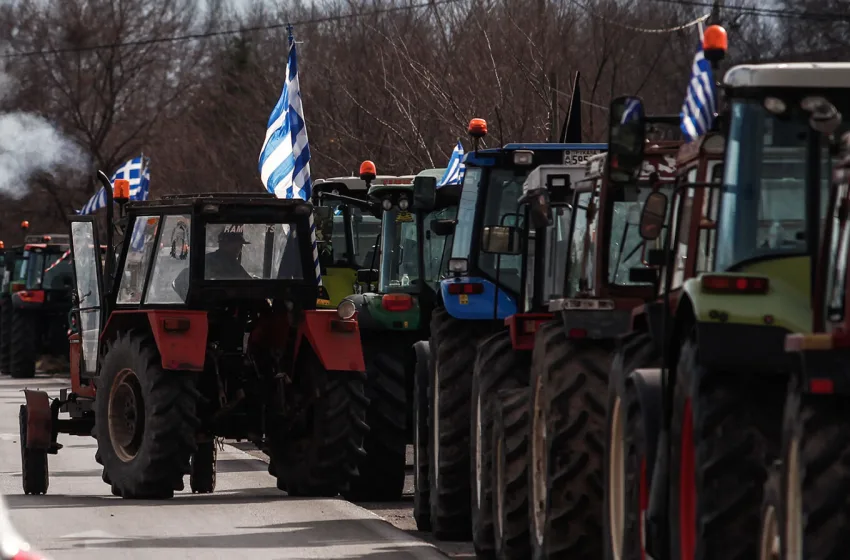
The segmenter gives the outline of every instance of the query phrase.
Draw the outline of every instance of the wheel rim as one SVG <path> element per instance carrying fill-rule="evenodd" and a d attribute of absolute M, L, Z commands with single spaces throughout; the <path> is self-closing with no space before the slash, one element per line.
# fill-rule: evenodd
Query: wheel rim
<path fill-rule="evenodd" d="M 608 483 L 609 493 L 608 509 L 610 533 L 610 546 L 615 560 L 621 560 L 623 548 L 625 517 L 625 463 L 624 440 L 623 434 L 624 430 L 621 413 L 621 399 L 617 397 L 614 404 L 612 414 L 612 426 L 609 444 L 610 453 L 608 469 L 609 477 Z"/>
<path fill-rule="evenodd" d="M 784 535 L 785 541 L 784 546 L 788 560 L 803 560 L 803 543 L 802 486 L 799 451 L 799 438 L 795 436 L 790 443 L 787 470 L 787 486 L 785 490 L 787 504 Z"/>
<path fill-rule="evenodd" d="M 769 505 L 765 511 L 761 531 L 759 551 L 759 560 L 780 560 L 779 539 L 779 535 L 776 511 L 773 505 Z"/>
<path fill-rule="evenodd" d="M 503 446 L 503 441 L 501 437 L 494 442 L 496 447 L 494 456 L 495 480 L 494 496 L 496 503 L 496 516 L 494 520 L 495 546 L 497 551 L 501 549 L 503 530 L 502 522 L 504 517 L 504 496 L 503 489 L 505 485 L 504 478 L 504 466 L 501 459 Z"/>
<path fill-rule="evenodd" d="M 693 436 L 693 423 L 691 402 L 689 398 L 685 403 L 682 428 L 681 443 L 679 499 L 679 506 L 680 556 L 681 560 L 693 560 L 695 555 L 696 527 L 696 498 L 695 471 L 695 454 Z"/>
<path fill-rule="evenodd" d="M 533 534 L 538 546 L 542 546 L 544 539 L 547 508 L 547 493 L 546 480 L 548 469 L 548 459 L 546 447 L 546 417 L 543 405 L 543 388 L 542 377 L 538 376 L 535 385 L 533 426 L 532 435 L 532 452 L 533 462 L 532 471 L 533 523 Z"/>
<path fill-rule="evenodd" d="M 482 503 L 482 478 L 483 468 L 482 445 L 482 437 L 481 420 L 482 416 L 481 393 L 479 391 L 476 397 L 475 416 L 475 427 L 474 458 L 476 478 L 476 506 L 480 511 Z"/>
<path fill-rule="evenodd" d="M 118 458 L 124 462 L 128 462 L 134 459 L 138 452 L 142 442 L 145 422 L 144 413 L 144 404 L 140 382 L 134 371 L 130 369 L 124 369 L 118 373 L 112 385 L 109 397 L 108 410 L 108 424 L 110 440 Z"/>
<path fill-rule="evenodd" d="M 433 443 L 431 452 L 434 464 L 434 484 L 438 489 L 439 475 L 440 434 L 439 413 L 439 392 L 440 388 L 439 377 L 439 360 L 435 364 L 435 374 L 433 378 L 432 410 L 431 415 L 432 421 L 432 439 Z"/>

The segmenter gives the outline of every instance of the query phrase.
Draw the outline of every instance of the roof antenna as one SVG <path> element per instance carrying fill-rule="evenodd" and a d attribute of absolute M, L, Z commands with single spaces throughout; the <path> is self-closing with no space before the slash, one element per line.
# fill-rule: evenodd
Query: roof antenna
<path fill-rule="evenodd" d="M 502 121 L 499 108 L 497 105 L 495 109 L 497 119 L 497 123 L 499 136 L 500 147 L 504 147 L 505 144 L 503 138 L 503 132 Z"/>

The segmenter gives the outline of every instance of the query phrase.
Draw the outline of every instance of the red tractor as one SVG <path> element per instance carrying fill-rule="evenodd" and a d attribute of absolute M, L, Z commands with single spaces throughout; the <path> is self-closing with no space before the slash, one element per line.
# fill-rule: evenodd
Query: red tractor
<path fill-rule="evenodd" d="M 24 493 L 45 494 L 48 487 L 47 455 L 58 453 L 57 433 L 92 436 L 97 440 L 96 460 L 103 466 L 102 477 L 116 495 L 128 498 L 169 498 L 184 487 L 183 476 L 189 473 L 192 492 L 209 494 L 215 487 L 216 438 L 249 439 L 270 456 L 269 472 L 289 495 L 332 496 L 345 491 L 354 475 L 365 431 L 364 365 L 355 308 L 345 302 L 336 310 L 316 310 L 319 283 L 315 245 L 312 241 L 313 206 L 307 201 L 277 199 L 271 195 L 219 194 L 175 195 L 156 200 L 127 203 L 127 184 L 116 180 L 114 201 L 119 205 L 119 218 L 106 233 L 107 254 L 102 264 L 94 217 L 71 218 L 71 246 L 76 284 L 75 333 L 71 335 L 71 388 L 52 401 L 43 391 L 28 391 L 20 413 Z M 113 195 L 106 175 L 99 175 L 109 194 L 106 223 L 113 224 Z"/>

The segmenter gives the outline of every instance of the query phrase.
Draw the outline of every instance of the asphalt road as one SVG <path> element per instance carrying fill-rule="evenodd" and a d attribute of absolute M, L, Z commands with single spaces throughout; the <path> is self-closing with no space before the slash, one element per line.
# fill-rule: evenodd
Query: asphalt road
<path fill-rule="evenodd" d="M 47 496 L 24 496 L 21 487 L 18 415 L 24 386 L 45 389 L 53 395 L 68 382 L 58 379 L 14 380 L 0 377 L 0 490 L 6 497 L 13 524 L 38 549 L 54 559 L 124 558 L 191 559 L 339 559 L 360 558 L 368 560 L 415 559 L 427 560 L 447 557 L 431 545 L 388 523 L 374 513 L 340 499 L 291 499 L 276 489 L 263 461 L 229 445 L 218 456 L 217 492 L 210 495 L 193 495 L 187 490 L 166 501 L 131 501 L 113 497 L 108 486 L 101 481 L 101 471 L 94 459 L 96 444 L 92 438 L 62 436 L 58 439 L 65 447 L 56 456 L 49 456 L 50 484 Z"/>

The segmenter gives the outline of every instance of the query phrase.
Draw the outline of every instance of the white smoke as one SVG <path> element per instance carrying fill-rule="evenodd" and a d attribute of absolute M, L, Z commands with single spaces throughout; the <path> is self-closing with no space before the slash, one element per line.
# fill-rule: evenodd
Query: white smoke
<path fill-rule="evenodd" d="M 39 115 L 18 111 L 0 112 L 0 194 L 18 199 L 28 194 L 28 182 L 36 173 L 48 173 L 59 179 L 62 173 L 75 172 L 84 172 L 87 168 L 88 158 L 77 144 L 61 133 L 55 126 Z M 0 101 L 5 101 L 14 91 L 17 85 L 14 79 L 0 69 Z"/>

